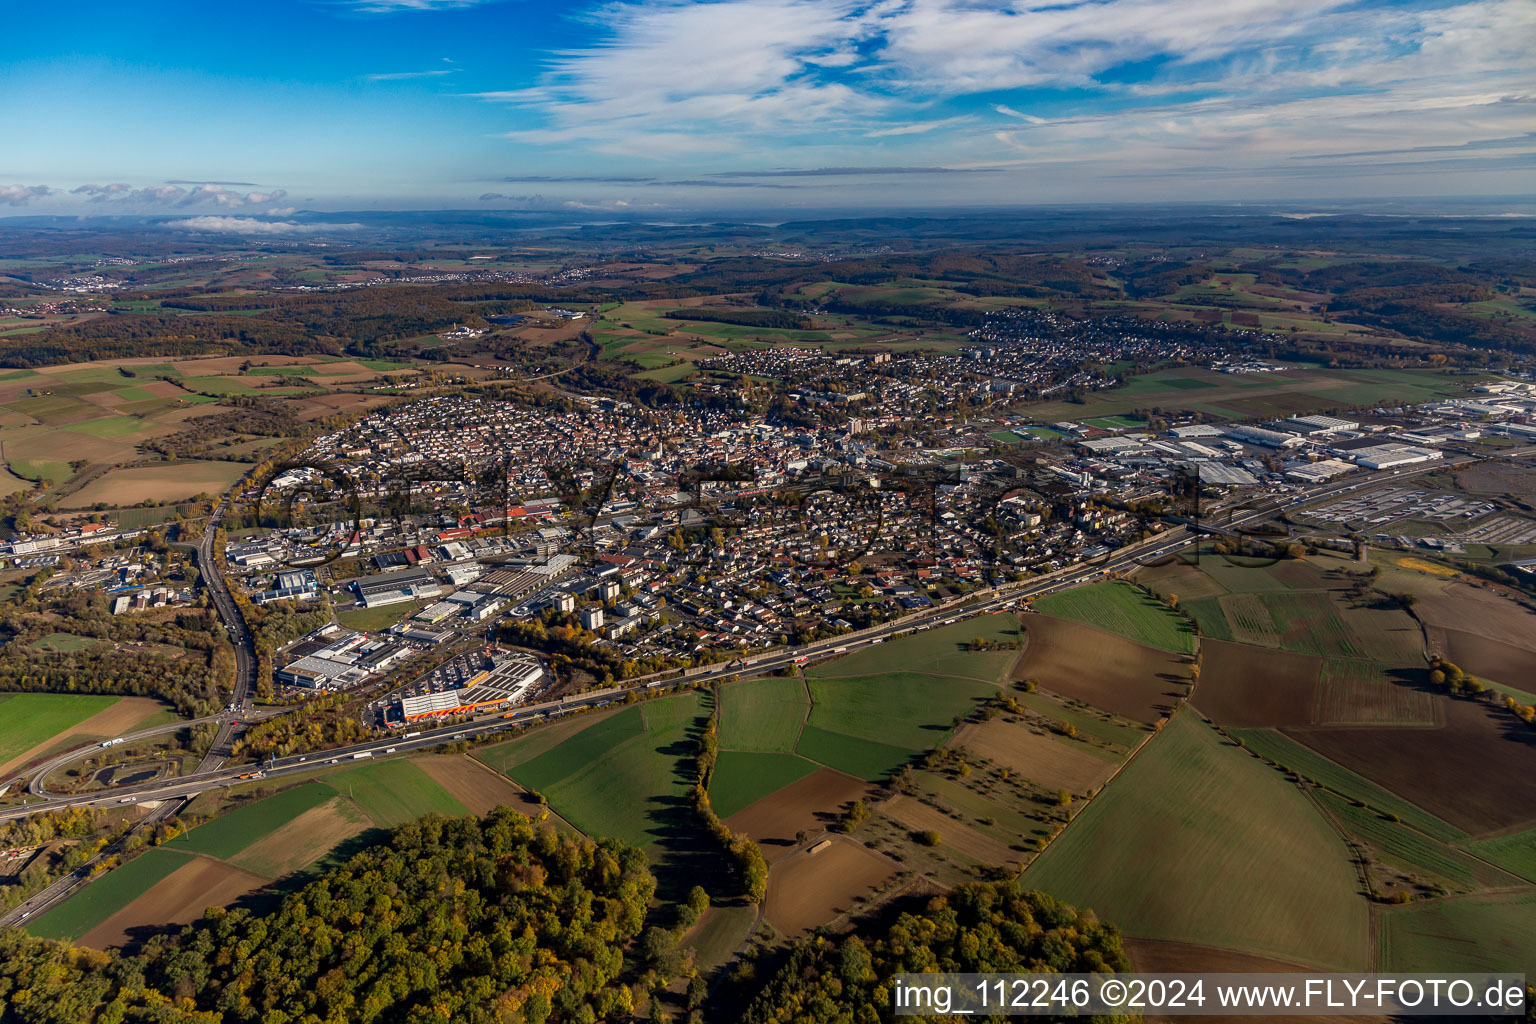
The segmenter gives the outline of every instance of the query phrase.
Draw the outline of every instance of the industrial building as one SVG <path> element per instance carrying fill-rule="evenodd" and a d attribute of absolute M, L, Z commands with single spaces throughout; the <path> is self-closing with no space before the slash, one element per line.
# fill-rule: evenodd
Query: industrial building
<path fill-rule="evenodd" d="M 354 589 L 368 608 L 438 596 L 442 593 L 442 589 L 429 572 L 419 569 L 409 569 L 403 571 L 379 575 L 354 582 Z"/>
<path fill-rule="evenodd" d="M 1416 447 L 1402 444 L 1384 444 L 1355 450 L 1350 453 L 1354 458 L 1357 465 L 1371 469 L 1384 469 L 1442 459 L 1442 453 L 1434 449 Z"/>
<path fill-rule="evenodd" d="M 491 710 L 512 705 L 527 695 L 544 677 L 543 667 L 531 657 L 519 656 L 496 662 L 492 668 L 473 678 L 462 688 L 402 698 L 400 702 L 401 719 L 405 722 L 411 722 L 426 718 Z"/>

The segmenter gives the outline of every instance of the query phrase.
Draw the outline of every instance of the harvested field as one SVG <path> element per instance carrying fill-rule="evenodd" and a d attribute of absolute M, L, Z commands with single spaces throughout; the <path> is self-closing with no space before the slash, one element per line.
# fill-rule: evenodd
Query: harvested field
<path fill-rule="evenodd" d="M 1428 593 L 1416 587 L 1419 598 L 1413 611 L 1425 624 L 1498 639 L 1536 637 L 1536 616 L 1517 602 L 1500 596 L 1483 587 L 1456 581 L 1440 584 L 1432 582 Z"/>
<path fill-rule="evenodd" d="M 1042 687 L 1136 721 L 1151 723 L 1167 712 L 1185 688 L 1177 681 L 1187 679 L 1188 665 L 1175 655 L 1075 621 L 1037 614 L 1024 617 L 1029 644 L 1014 671 L 1014 679 L 1037 679 Z"/>
<path fill-rule="evenodd" d="M 1412 684 L 1408 679 L 1394 680 L 1387 669 L 1377 663 L 1362 661 L 1327 660 L 1323 664 L 1313 719 L 1313 725 L 1409 725 L 1432 726 L 1438 723 L 1435 695 Z M 1283 725 L 1298 723 L 1276 722 L 1270 724 Z"/>
<path fill-rule="evenodd" d="M 1445 628 L 1446 657 L 1466 672 L 1493 681 L 1530 689 L 1536 677 L 1536 652 L 1508 642 L 1456 629 Z M 1536 645 L 1536 616 L 1527 623 L 1534 632 L 1511 635 Z"/>
<path fill-rule="evenodd" d="M 1302 794 L 1275 771 L 1230 745 L 1192 713 L 1177 715 L 1025 870 L 1021 881 L 1115 922 L 1125 934 L 1139 938 L 1178 940 L 1340 969 L 1366 970 L 1368 912 L 1346 844 Z"/>
<path fill-rule="evenodd" d="M 431 778 L 476 816 L 483 816 L 496 806 L 504 805 L 530 815 L 536 814 L 540 806 L 535 799 L 513 784 L 505 777 L 466 755 L 429 755 L 413 759 L 415 763 Z"/>
<path fill-rule="evenodd" d="M 771 862 L 787 854 L 795 845 L 795 836 L 799 831 L 814 832 L 824 830 L 838 818 L 847 802 L 868 797 L 871 788 L 865 781 L 830 769 L 823 768 L 783 788 L 725 819 L 726 824 L 735 832 L 746 834 L 759 843 L 767 860 Z"/>
<path fill-rule="evenodd" d="M 964 824 L 910 796 L 898 795 L 879 805 L 877 810 L 913 832 L 931 830 L 939 834 L 943 845 L 983 865 L 1004 865 L 1016 862 L 1019 856 L 1005 844 L 977 832 Z"/>
<path fill-rule="evenodd" d="M 1201 677 L 1191 700 L 1195 707 L 1223 726 L 1306 725 L 1312 723 L 1322 659 L 1316 656 L 1252 646 L 1248 644 L 1204 638 L 1202 642 Z"/>
<path fill-rule="evenodd" d="M 777 930 L 787 938 L 794 939 L 856 906 L 855 899 L 873 892 L 896 871 L 896 864 L 843 836 L 832 837 L 831 844 L 815 853 L 801 851 L 772 868 L 768 880 L 765 914 Z"/>
<path fill-rule="evenodd" d="M 1466 699 L 1438 697 L 1437 702 L 1445 724 L 1432 728 L 1316 728 L 1283 730 L 1286 734 L 1336 762 L 1474 836 L 1536 822 L 1536 733 L 1503 709 Z"/>
<path fill-rule="evenodd" d="M 184 500 L 202 493 L 220 495 L 252 467 L 241 463 L 179 460 L 168 464 L 111 470 L 90 482 L 66 499 L 70 508 L 86 508 L 98 503 L 116 506 L 137 504 L 147 500 L 161 502 Z"/>
<path fill-rule="evenodd" d="M 1008 767 L 1020 775 L 1049 789 L 1065 789 L 1074 793 L 1085 793 L 1101 786 L 1114 770 L 1115 762 L 1101 756 L 1085 744 L 1066 739 L 1059 739 L 1024 724 L 994 719 L 985 723 L 965 725 L 957 734 L 953 744 L 998 764 Z"/>
<path fill-rule="evenodd" d="M 266 878 L 278 878 L 311 865 L 348 839 L 372 827 L 372 821 L 347 799 L 337 796 L 300 814 L 249 846 L 229 861 L 236 866 Z"/>
<path fill-rule="evenodd" d="M 189 863 L 182 866 L 80 939 L 80 944 L 99 950 L 131 944 L 135 932 L 141 929 L 159 930 L 196 921 L 208 907 L 226 905 L 266 884 L 269 880 L 222 862 L 202 857 L 193 857 Z"/>

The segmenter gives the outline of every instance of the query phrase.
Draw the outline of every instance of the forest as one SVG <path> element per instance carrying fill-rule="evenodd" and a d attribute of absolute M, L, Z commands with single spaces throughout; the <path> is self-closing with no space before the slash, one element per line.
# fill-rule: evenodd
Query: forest
<path fill-rule="evenodd" d="M 1022 890 L 1016 881 L 964 884 L 947 894 L 933 897 L 922 912 L 904 912 L 882 932 L 865 939 L 812 937 L 794 946 L 750 1002 L 742 1018 L 744 1024 L 861 1024 L 908 1019 L 896 1016 L 891 1005 L 890 982 L 899 973 L 1125 972 L 1131 969 L 1117 929 L 1044 893 Z"/>

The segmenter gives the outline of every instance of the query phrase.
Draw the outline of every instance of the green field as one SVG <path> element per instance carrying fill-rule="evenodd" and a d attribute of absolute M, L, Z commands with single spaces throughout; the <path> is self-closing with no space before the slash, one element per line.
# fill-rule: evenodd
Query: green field
<path fill-rule="evenodd" d="M 1203 412 L 1219 418 L 1277 418 L 1292 414 L 1371 405 L 1386 402 L 1420 403 L 1459 393 L 1479 378 L 1452 376 L 1432 370 L 1353 369 L 1304 366 L 1264 374 L 1225 374 L 1197 367 L 1166 369 L 1129 378 L 1124 386 L 1088 393 L 1081 404 L 1063 401 L 1044 402 L 1028 409 L 1031 417 L 1050 422 L 1126 414 L 1138 408 L 1160 407 L 1170 414 L 1179 411 Z"/>
<path fill-rule="evenodd" d="M 1038 612 L 1081 622 L 1157 649 L 1177 653 L 1195 653 L 1195 635 L 1191 626 L 1185 619 L 1155 599 L 1124 583 L 1104 581 L 1037 598 L 1032 606 Z"/>
<path fill-rule="evenodd" d="M 805 686 L 798 678 L 769 676 L 722 686 L 719 731 L 719 744 L 723 750 L 793 752 L 809 707 Z"/>
<path fill-rule="evenodd" d="M 1098 913 L 1132 937 L 1190 942 L 1345 970 L 1368 969 L 1368 916 L 1354 865 L 1341 839 L 1295 788 L 1267 767 L 1226 745 L 1215 731 L 1187 712 L 1176 717 L 1024 872 L 1023 883 Z"/>
<path fill-rule="evenodd" d="M 811 666 L 805 673 L 810 678 L 876 675 L 891 672 L 926 673 L 997 681 L 1019 656 L 1016 651 L 986 652 L 966 650 L 966 645 L 975 637 L 1003 642 L 1020 642 L 1022 631 L 1015 616 L 1007 613 L 994 613 L 867 647 L 846 656 Z"/>
<path fill-rule="evenodd" d="M 1330 791 L 1322 790 L 1315 793 L 1319 803 L 1352 835 L 1364 840 L 1377 850 L 1383 860 L 1413 873 L 1437 876 L 1454 886 L 1468 889 L 1477 887 L 1478 865 L 1465 855 L 1399 822 L 1393 822 L 1381 812 L 1361 807 Z"/>
<path fill-rule="evenodd" d="M 1527 889 L 1515 892 L 1471 895 L 1384 909 L 1379 924 L 1381 971 L 1500 971 L 1529 973 L 1536 964 L 1536 890 Z"/>
<path fill-rule="evenodd" d="M 1229 734 L 1243 741 L 1246 748 L 1350 799 L 1359 801 L 1378 811 L 1395 814 L 1407 825 L 1443 842 L 1466 838 L 1466 834 L 1424 810 L 1276 731 L 1250 728 L 1228 730 Z"/>
<path fill-rule="evenodd" d="M 325 781 L 334 791 L 350 798 L 380 826 L 391 828 L 432 812 L 450 816 L 461 816 L 468 813 L 467 809 L 413 762 L 401 758 L 372 762 L 327 776 Z"/>
<path fill-rule="evenodd" d="M 809 680 L 813 706 L 807 724 L 827 731 L 922 751 L 938 745 L 948 736 L 954 716 L 967 716 L 981 701 L 998 693 L 995 685 L 967 678 L 905 672 L 870 676 Z"/>
<path fill-rule="evenodd" d="M 1084 425 L 1108 431 L 1123 430 L 1140 428 L 1145 426 L 1144 421 L 1139 420 L 1124 416 L 1102 416 L 1079 421 Z"/>
<path fill-rule="evenodd" d="M 705 713 L 701 694 L 692 692 L 680 696 L 648 701 L 624 709 L 572 735 L 560 743 L 510 768 L 507 773 L 522 786 L 541 792 L 558 813 L 589 835 L 612 836 L 645 848 L 693 827 L 692 811 L 688 804 L 694 749 L 693 731 L 700 727 Z"/>
<path fill-rule="evenodd" d="M 0 765 L 20 756 L 111 706 L 122 698 L 110 695 L 85 695 L 22 693 L 18 694 L 0 694 Z"/>
<path fill-rule="evenodd" d="M 26 926 L 28 932 L 40 937 L 65 941 L 76 941 L 179 868 L 190 862 L 190 857 L 163 847 L 151 848 L 140 856 L 94 880 L 64 901 Z"/>
<path fill-rule="evenodd" d="M 717 764 L 710 781 L 709 794 L 712 807 L 719 816 L 727 817 L 818 769 L 816 764 L 792 754 L 752 751 L 723 750 L 719 754 Z"/>
<path fill-rule="evenodd" d="M 917 751 L 824 729 L 807 724 L 796 749 L 801 756 L 854 776 L 872 781 L 883 779 L 911 761 Z"/>
<path fill-rule="evenodd" d="M 55 632 L 40 638 L 29 645 L 30 649 L 42 653 L 73 653 L 89 650 L 102 645 L 106 642 L 97 638 L 84 637 L 64 632 Z"/>
<path fill-rule="evenodd" d="M 186 832 L 167 843 L 165 848 L 203 855 L 229 861 L 251 845 L 304 812 L 336 796 L 336 790 L 324 784 L 308 783 L 243 806 Z"/>
<path fill-rule="evenodd" d="M 524 735 L 477 751 L 476 758 L 496 771 L 510 775 L 515 768 L 562 744 L 584 730 L 615 716 L 619 712 L 587 712 L 539 727 Z"/>
<path fill-rule="evenodd" d="M 398 604 L 386 605 L 373 608 L 353 608 L 337 610 L 336 616 L 338 623 L 345 628 L 356 631 L 372 633 L 386 630 L 408 616 L 416 613 L 423 605 L 419 602 L 405 602 Z"/>
<path fill-rule="evenodd" d="M 1536 883 L 1536 829 L 1516 834 L 1469 844 L 1466 848 L 1478 856 L 1495 864 L 1507 871 Z"/>

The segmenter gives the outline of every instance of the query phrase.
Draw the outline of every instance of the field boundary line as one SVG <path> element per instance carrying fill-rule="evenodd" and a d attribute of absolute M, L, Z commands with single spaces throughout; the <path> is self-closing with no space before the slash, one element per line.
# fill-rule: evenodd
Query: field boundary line
<path fill-rule="evenodd" d="M 513 788 L 525 794 L 531 795 L 534 791 L 524 786 L 511 776 L 492 768 L 471 753 L 466 753 L 462 755 L 485 770 L 506 780 Z M 540 805 L 551 818 L 558 819 L 577 834 L 591 838 L 586 833 L 556 811 L 547 801 Z M 531 821 L 538 824 L 531 816 L 525 815 Z M 510 809 L 517 811 L 516 807 Z"/>

